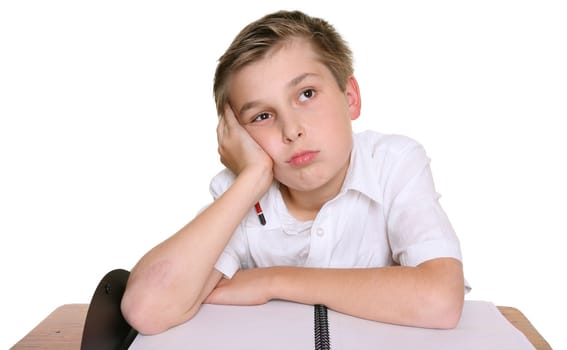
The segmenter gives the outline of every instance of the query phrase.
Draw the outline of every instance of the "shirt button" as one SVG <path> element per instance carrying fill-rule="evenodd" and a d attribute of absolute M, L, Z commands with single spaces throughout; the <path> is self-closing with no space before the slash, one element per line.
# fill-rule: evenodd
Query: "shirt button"
<path fill-rule="evenodd" d="M 316 234 L 320 237 L 324 236 L 324 232 L 325 233 L 323 229 L 324 228 L 319 228 L 316 230 Z"/>

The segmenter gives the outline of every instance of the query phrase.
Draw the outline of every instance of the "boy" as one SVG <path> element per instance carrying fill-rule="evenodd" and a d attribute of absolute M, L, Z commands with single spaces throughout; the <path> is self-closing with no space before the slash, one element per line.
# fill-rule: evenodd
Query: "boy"
<path fill-rule="evenodd" d="M 357 82 L 353 74 L 351 52 L 336 30 L 325 21 L 297 12 L 280 11 L 266 16 L 244 28 L 219 61 L 215 75 L 214 94 L 220 118 L 217 131 L 221 161 L 228 168 L 212 179 L 211 188 L 215 200 L 180 231 L 148 252 L 132 270 L 122 302 L 123 315 L 133 327 L 143 334 L 158 333 L 190 319 L 204 303 L 251 305 L 279 299 L 309 304 L 323 304 L 332 309 L 355 316 L 379 321 L 420 327 L 453 328 L 459 320 L 464 300 L 464 282 L 459 242 L 438 201 L 431 176 L 429 161 L 422 147 L 411 139 L 370 132 L 353 135 L 351 124 L 360 114 L 361 99 Z M 253 210 L 256 202 L 262 206 L 267 223 L 263 226 Z"/>

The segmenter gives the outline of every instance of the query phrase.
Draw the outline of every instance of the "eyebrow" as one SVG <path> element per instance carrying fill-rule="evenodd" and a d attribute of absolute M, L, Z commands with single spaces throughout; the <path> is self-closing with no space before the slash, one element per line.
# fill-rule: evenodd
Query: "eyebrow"
<path fill-rule="evenodd" d="M 291 80 L 287 85 L 289 87 L 294 87 L 298 85 L 304 80 L 308 77 L 313 76 L 317 76 L 317 74 L 313 73 L 304 73 Z"/>
<path fill-rule="evenodd" d="M 318 74 L 314 73 L 303 73 L 289 81 L 287 85 L 288 88 L 292 88 L 297 86 L 298 85 L 307 78 L 311 76 L 318 76 Z M 260 104 L 260 100 L 254 100 L 256 101 L 251 101 L 246 103 L 240 108 L 238 116 L 242 115 L 242 114 L 248 110 L 253 108 Z"/>

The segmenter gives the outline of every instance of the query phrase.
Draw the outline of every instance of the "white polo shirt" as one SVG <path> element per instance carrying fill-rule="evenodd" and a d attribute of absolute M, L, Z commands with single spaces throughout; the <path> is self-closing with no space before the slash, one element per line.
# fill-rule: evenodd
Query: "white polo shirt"
<path fill-rule="evenodd" d="M 422 146 L 413 140 L 404 136 L 382 134 L 370 131 L 353 135 L 353 147 L 350 164 L 342 189 L 336 197 L 324 205 L 314 220 L 305 222 L 298 221 L 289 214 L 280 192 L 278 182 L 274 183 L 260 201 L 267 223 L 262 227 L 253 207 L 242 221 L 214 267 L 230 279 L 237 270 L 257 267 L 288 266 L 340 268 L 364 268 L 396 265 L 415 266 L 432 258 L 451 257 L 462 261 L 459 241 L 445 213 L 438 202 L 440 196 L 435 190 L 428 158 Z M 214 198 L 220 196 L 234 182 L 234 174 L 225 169 L 212 179 L 210 189 Z"/>

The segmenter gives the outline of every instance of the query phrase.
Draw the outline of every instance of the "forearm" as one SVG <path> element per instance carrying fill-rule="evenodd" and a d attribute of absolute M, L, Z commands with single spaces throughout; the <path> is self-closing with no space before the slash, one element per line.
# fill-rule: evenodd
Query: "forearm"
<path fill-rule="evenodd" d="M 451 259 L 439 259 L 433 264 L 416 267 L 391 267 L 366 269 L 312 269 L 279 267 L 274 269 L 271 289 L 273 298 L 294 301 L 309 304 L 323 304 L 334 310 L 359 317 L 383 322 L 430 328 L 453 328 L 459 320 L 464 298 L 464 283 L 460 263 Z"/>
<path fill-rule="evenodd" d="M 135 322 L 141 319 L 156 318 L 155 322 L 149 327 L 146 322 L 140 322 L 140 327 L 148 329 L 153 333 L 154 326 L 159 331 L 189 318 L 199 307 L 207 287 L 210 292 L 214 285 L 206 286 L 215 264 L 241 220 L 262 194 L 263 189 L 257 185 L 257 178 L 245 174 L 236 180 L 229 189 L 206 209 L 175 234 L 148 252 L 132 269 L 121 307 L 127 318 Z"/>

